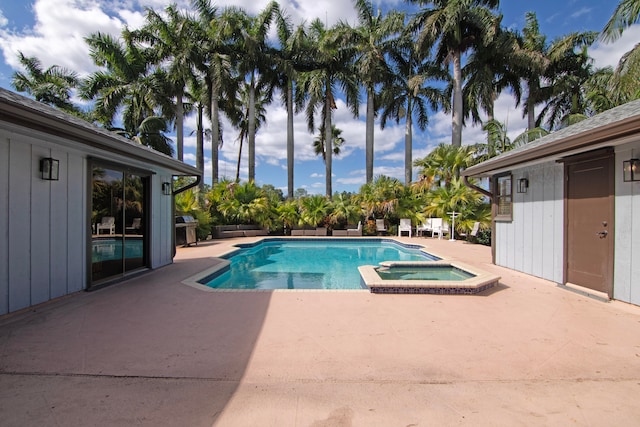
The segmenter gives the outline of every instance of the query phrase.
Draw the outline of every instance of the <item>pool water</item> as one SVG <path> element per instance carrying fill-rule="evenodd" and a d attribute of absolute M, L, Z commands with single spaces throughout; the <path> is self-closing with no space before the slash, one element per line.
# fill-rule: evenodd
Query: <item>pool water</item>
<path fill-rule="evenodd" d="M 92 263 L 122 259 L 123 241 L 120 239 L 94 239 L 92 242 Z M 143 255 L 143 243 L 142 239 L 133 239 L 126 239 L 124 243 L 125 258 L 141 258 Z"/>
<path fill-rule="evenodd" d="M 426 266 L 422 267 L 411 267 L 409 268 L 395 267 L 388 269 L 378 269 L 377 272 L 381 279 L 386 280 L 411 280 L 460 281 L 475 277 L 473 274 L 453 266 Z"/>
<path fill-rule="evenodd" d="M 376 265 L 384 261 L 421 261 L 438 259 L 419 250 L 417 246 L 402 245 L 386 239 L 331 239 L 264 241 L 256 245 L 246 245 L 229 257 L 230 265 L 221 274 L 203 279 L 201 283 L 213 288 L 226 289 L 362 289 L 361 280 L 358 267 L 364 265 Z"/>

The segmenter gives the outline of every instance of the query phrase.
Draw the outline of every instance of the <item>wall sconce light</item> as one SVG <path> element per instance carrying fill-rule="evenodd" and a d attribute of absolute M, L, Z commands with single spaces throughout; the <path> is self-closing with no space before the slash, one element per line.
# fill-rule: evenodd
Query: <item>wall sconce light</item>
<path fill-rule="evenodd" d="M 165 195 L 171 195 L 171 190 L 172 190 L 170 182 L 163 182 L 162 185 L 162 193 Z"/>
<path fill-rule="evenodd" d="M 519 193 L 527 193 L 527 191 L 529 184 L 529 180 L 526 178 L 522 178 L 518 180 L 517 191 Z"/>
<path fill-rule="evenodd" d="M 623 178 L 624 182 L 640 181 L 640 159 L 630 159 L 623 162 Z"/>
<path fill-rule="evenodd" d="M 59 160 L 51 158 L 43 158 L 40 162 L 40 166 L 41 178 L 44 180 L 55 181 L 59 180 Z"/>

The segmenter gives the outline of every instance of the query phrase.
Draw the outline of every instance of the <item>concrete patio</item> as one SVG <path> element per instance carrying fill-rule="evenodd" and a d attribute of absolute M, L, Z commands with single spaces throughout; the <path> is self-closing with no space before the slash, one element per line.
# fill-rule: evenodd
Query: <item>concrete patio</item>
<path fill-rule="evenodd" d="M 206 292 L 184 285 L 181 281 L 215 264 L 215 256 L 228 250 L 233 243 L 254 241 L 260 238 L 241 238 L 203 242 L 198 247 L 180 248 L 174 264 L 95 292 L 75 294 L 28 311 L 0 318 L 0 425 L 5 426 L 382 426 L 567 426 L 637 426 L 640 420 L 640 308 L 617 302 L 607 303 L 563 289 L 549 282 L 491 265 L 489 247 L 427 238 L 399 239 L 423 244 L 436 255 L 470 264 L 502 276 L 501 285 L 477 295 L 376 295 L 363 291 Z"/>

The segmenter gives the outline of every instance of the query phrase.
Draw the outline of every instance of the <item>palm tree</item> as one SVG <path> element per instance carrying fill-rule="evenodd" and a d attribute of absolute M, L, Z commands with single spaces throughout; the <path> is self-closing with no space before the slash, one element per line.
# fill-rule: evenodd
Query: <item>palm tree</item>
<path fill-rule="evenodd" d="M 325 141 L 326 133 L 324 129 L 324 125 L 321 125 L 319 129 L 318 136 L 315 138 L 313 143 L 314 147 L 314 151 L 316 155 L 321 155 L 326 162 L 326 148 Z M 341 148 L 345 141 L 341 135 L 343 131 L 339 129 L 334 125 L 332 125 L 332 131 L 333 151 L 333 155 L 339 155 L 341 152 Z"/>
<path fill-rule="evenodd" d="M 417 115 L 417 125 L 421 130 L 425 130 L 428 123 L 428 107 L 435 111 L 438 106 L 449 107 L 449 101 L 445 92 L 441 89 L 427 85 L 429 81 L 448 80 L 448 72 L 436 64 L 426 61 L 419 61 L 415 46 L 409 38 L 403 38 L 389 55 L 394 65 L 393 76 L 390 82 L 383 86 L 380 95 L 380 101 L 382 109 L 380 125 L 383 130 L 388 120 L 393 119 L 398 123 L 401 119 L 405 119 L 405 185 L 409 185 L 412 181 L 413 170 L 412 147 L 412 139 L 414 114 Z"/>
<path fill-rule="evenodd" d="M 166 71 L 169 82 L 170 94 L 175 95 L 175 108 L 174 113 L 176 128 L 177 158 L 183 161 L 183 142 L 184 106 L 183 99 L 186 85 L 194 78 L 194 63 L 198 58 L 193 54 L 197 52 L 193 45 L 195 41 L 193 30 L 193 19 L 180 13 L 176 5 L 172 4 L 164 9 L 167 19 L 151 8 L 146 8 L 146 25 L 134 34 L 136 38 L 150 45 L 154 51 L 156 63 L 161 64 Z"/>
<path fill-rule="evenodd" d="M 562 57 L 552 62 L 546 73 L 546 78 L 549 83 L 541 91 L 543 98 L 547 100 L 546 104 L 540 112 L 539 117 L 546 117 L 546 126 L 550 129 L 556 129 L 566 124 L 578 115 L 585 117 L 591 113 L 588 103 L 586 89 L 589 81 L 594 72 L 592 68 L 592 59 L 588 56 L 586 46 L 583 46 L 580 52 L 575 52 L 571 49 L 567 49 Z M 597 33 L 592 33 L 591 36 L 594 41 L 597 37 Z"/>
<path fill-rule="evenodd" d="M 330 210 L 331 204 L 328 197 L 320 195 L 312 195 L 304 198 L 300 200 L 300 222 L 314 227 L 318 227 L 322 225 Z"/>
<path fill-rule="evenodd" d="M 520 73 L 527 87 L 527 96 L 525 100 L 525 113 L 528 119 L 528 129 L 539 127 L 544 117 L 544 113 L 536 118 L 535 107 L 548 101 L 553 98 L 553 85 L 544 86 L 544 82 L 558 73 L 566 73 L 570 75 L 584 60 L 576 50 L 589 46 L 596 38 L 596 33 L 592 32 L 573 33 L 559 38 L 549 45 L 546 41 L 546 37 L 540 33 L 537 19 L 535 13 L 530 12 L 526 14 L 526 24 L 522 35 L 519 39 L 519 47 L 514 51 L 512 64 L 516 72 Z"/>
<path fill-rule="evenodd" d="M 495 24 L 496 18 L 493 14 L 493 9 L 497 8 L 500 0 L 435 0 L 431 1 L 417 0 L 408 0 L 421 6 L 430 5 L 434 7 L 425 7 L 418 12 L 409 24 L 409 28 L 418 33 L 416 42 L 421 50 L 426 53 L 434 46 L 435 50 L 436 60 L 440 63 L 452 65 L 453 100 L 452 105 L 452 145 L 459 147 L 462 142 L 462 120 L 463 112 L 462 77 L 462 55 L 469 50 L 481 45 L 486 46 L 496 28 Z"/>
<path fill-rule="evenodd" d="M 356 10 L 358 14 L 358 24 L 354 29 L 345 23 L 338 25 L 338 31 L 342 33 L 345 42 L 349 49 L 353 49 L 356 56 L 355 65 L 360 80 L 365 89 L 367 96 L 365 158 L 366 156 L 366 182 L 371 182 L 373 178 L 374 150 L 374 120 L 376 113 L 376 85 L 387 83 L 392 74 L 389 66 L 386 61 L 387 54 L 392 51 L 394 41 L 392 37 L 403 29 L 404 23 L 404 15 L 394 10 L 383 16 L 380 11 L 374 16 L 372 4 L 366 0 L 354 0 Z"/>
<path fill-rule="evenodd" d="M 390 215 L 395 214 L 399 205 L 399 200 L 404 191 L 405 186 L 400 181 L 395 178 L 388 177 L 384 175 L 379 175 L 370 183 L 366 183 L 360 188 L 359 195 L 362 208 L 368 217 L 385 218 Z"/>
<path fill-rule="evenodd" d="M 333 196 L 331 205 L 331 211 L 329 219 L 332 224 L 340 224 L 344 226 L 357 223 L 360 219 L 362 215 L 362 207 L 357 203 L 356 198 L 345 193 L 340 193 Z"/>
<path fill-rule="evenodd" d="M 482 130 L 487 132 L 487 142 L 484 144 L 476 144 L 472 146 L 475 153 L 474 154 L 475 158 L 474 163 L 479 163 L 489 159 L 512 149 L 513 145 L 507 135 L 506 125 L 494 119 L 493 120 L 489 120 L 483 125 Z"/>
<path fill-rule="evenodd" d="M 481 123 L 480 110 L 485 110 L 488 123 L 494 119 L 494 103 L 504 89 L 510 88 L 516 100 L 516 106 L 520 103 L 521 98 L 520 87 L 520 77 L 509 65 L 512 54 L 518 45 L 515 33 L 500 28 L 501 15 L 495 21 L 496 28 L 493 37 L 486 46 L 480 46 L 471 53 L 462 69 L 462 73 L 465 84 L 463 88 L 464 110 L 465 119 L 471 116 L 473 123 Z"/>
<path fill-rule="evenodd" d="M 261 82 L 255 87 L 251 88 L 250 83 L 244 82 L 241 84 L 237 106 L 240 110 L 238 113 L 239 120 L 235 124 L 240 131 L 237 139 L 239 143 L 237 166 L 235 179 L 239 182 L 239 177 L 242 153 L 243 141 L 248 138 L 249 132 L 249 125 L 253 118 L 254 125 L 254 134 L 266 120 L 266 107 L 269 102 L 262 87 Z M 254 92 L 253 113 L 255 117 L 250 117 L 249 99 L 252 88 Z"/>
<path fill-rule="evenodd" d="M 640 0 L 621 0 L 614 12 L 612 16 L 603 29 L 601 37 L 606 42 L 611 42 L 617 40 L 622 34 L 625 29 L 637 22 L 640 18 Z"/>
<path fill-rule="evenodd" d="M 353 59 L 345 49 L 340 49 L 336 32 L 327 30 L 319 19 L 315 19 L 310 26 L 309 38 L 304 49 L 309 53 L 308 58 L 312 70 L 300 73 L 298 81 L 298 90 L 296 94 L 296 105 L 298 110 L 302 109 L 305 103 L 308 128 L 311 133 L 315 131 L 315 116 L 316 110 L 320 105 L 325 131 L 325 144 L 332 147 L 332 110 L 337 108 L 335 100 L 336 86 L 340 86 L 354 117 L 358 117 L 358 87 L 353 66 Z M 326 168 L 326 195 L 331 197 L 332 189 L 332 150 L 326 150 L 325 164 Z"/>
<path fill-rule="evenodd" d="M 287 111 L 287 197 L 292 200 L 294 196 L 294 84 L 297 73 L 296 69 L 299 65 L 298 57 L 302 52 L 301 46 L 304 42 L 306 35 L 304 25 L 299 25 L 295 31 L 294 31 L 289 17 L 279 11 L 276 17 L 276 22 L 279 46 L 279 48 L 273 51 L 272 58 L 276 64 L 270 75 L 274 78 L 275 86 L 280 89 L 282 96 L 282 101 Z"/>
<path fill-rule="evenodd" d="M 255 181 L 255 145 L 256 123 L 256 86 L 261 75 L 269 72 L 271 65 L 267 50 L 267 36 L 272 21 L 278 12 L 279 8 L 277 1 L 271 1 L 259 15 L 252 17 L 240 10 L 233 11 L 232 27 L 234 50 L 237 54 L 235 58 L 240 76 L 248 77 L 248 127 L 247 131 L 248 153 L 248 181 Z"/>
<path fill-rule="evenodd" d="M 113 122 L 122 107 L 122 126 L 127 133 L 136 134 L 143 120 L 151 116 L 167 117 L 171 107 L 168 98 L 163 96 L 166 88 L 164 72 L 158 69 L 151 73 L 150 66 L 154 59 L 150 50 L 142 48 L 136 44 L 130 32 L 124 29 L 122 41 L 105 34 L 95 33 L 85 39 L 90 48 L 90 54 L 96 65 L 106 68 L 90 75 L 81 85 L 81 97 L 94 101 L 93 118 L 108 128 L 113 128 Z"/>
<path fill-rule="evenodd" d="M 416 160 L 414 165 L 421 168 L 420 174 L 424 176 L 432 177 L 436 187 L 443 186 L 448 187 L 460 174 L 461 170 L 465 169 L 473 164 L 474 154 L 474 148 L 470 145 L 458 147 L 441 143 L 424 158 Z"/>
<path fill-rule="evenodd" d="M 450 212 L 456 212 L 460 214 L 456 222 L 456 231 L 459 232 L 471 229 L 473 222 L 478 221 L 486 228 L 491 224 L 491 214 L 490 205 L 484 202 L 484 196 L 464 184 L 463 179 L 456 178 L 447 186 L 438 187 L 431 191 L 428 204 L 424 207 L 424 214 L 429 217 L 435 217 L 446 218 L 450 217 Z"/>
<path fill-rule="evenodd" d="M 79 114 L 79 110 L 71 101 L 71 91 L 78 85 L 79 81 L 77 74 L 60 66 L 54 65 L 44 70 L 40 61 L 35 57 L 26 57 L 22 52 L 18 52 L 18 58 L 20 62 L 25 69 L 26 73 L 17 71 L 13 75 L 11 83 L 14 88 L 18 91 L 27 93 L 32 96 L 37 101 L 53 106 L 70 113 Z"/>
<path fill-rule="evenodd" d="M 231 59 L 232 50 L 227 43 L 232 27 L 229 22 L 232 21 L 233 13 L 224 14 L 220 16 L 216 8 L 212 6 L 210 0 L 193 0 L 193 4 L 198 13 L 197 24 L 194 29 L 196 39 L 200 41 L 195 47 L 200 60 L 196 62 L 198 70 L 204 75 L 206 87 L 208 88 L 208 100 L 209 106 L 208 110 L 211 126 L 212 148 L 211 152 L 212 170 L 212 185 L 218 182 L 218 168 L 219 148 L 222 143 L 222 128 L 220 120 L 221 104 L 224 108 L 224 99 L 234 99 L 237 92 L 237 84 Z"/>

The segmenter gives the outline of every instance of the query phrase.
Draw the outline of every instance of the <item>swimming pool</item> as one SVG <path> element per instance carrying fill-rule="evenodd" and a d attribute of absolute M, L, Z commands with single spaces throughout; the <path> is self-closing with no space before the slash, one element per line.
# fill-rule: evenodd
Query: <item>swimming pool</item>
<path fill-rule="evenodd" d="M 230 262 L 222 269 L 198 282 L 209 287 L 219 289 L 363 289 L 358 267 L 365 265 L 376 265 L 384 261 L 416 261 L 437 260 L 438 258 L 421 251 L 420 246 L 402 244 L 389 239 L 332 239 L 268 239 L 255 244 L 239 245 L 240 249 L 227 257 Z"/>

